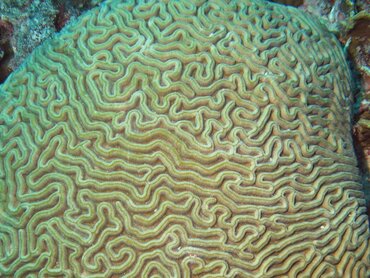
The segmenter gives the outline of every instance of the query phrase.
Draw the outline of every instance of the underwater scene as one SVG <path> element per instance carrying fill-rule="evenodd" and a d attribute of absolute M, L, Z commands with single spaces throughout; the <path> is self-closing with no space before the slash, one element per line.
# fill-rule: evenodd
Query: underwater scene
<path fill-rule="evenodd" d="M 370 182 L 370 37 L 370 3 L 366 1 L 334 0 L 269 1 L 261 0 L 64 0 L 0 0 L 0 277 L 34 278 L 39 277 L 245 277 L 249 278 L 288 277 L 320 278 L 325 277 L 370 278 L 370 231 L 369 226 Z"/>

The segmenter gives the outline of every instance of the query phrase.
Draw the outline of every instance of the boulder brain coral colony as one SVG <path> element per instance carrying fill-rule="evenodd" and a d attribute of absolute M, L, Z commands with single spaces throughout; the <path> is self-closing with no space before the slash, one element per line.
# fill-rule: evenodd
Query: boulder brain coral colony
<path fill-rule="evenodd" d="M 85 14 L 56 37 L 35 50 L 31 56 L 1 87 L 0 116 L 0 277 L 152 277 L 278 277 L 369 277 L 369 231 L 364 200 L 350 134 L 351 79 L 343 54 L 335 38 L 319 24 L 298 10 L 262 1 L 193 1 L 109 1 Z"/>

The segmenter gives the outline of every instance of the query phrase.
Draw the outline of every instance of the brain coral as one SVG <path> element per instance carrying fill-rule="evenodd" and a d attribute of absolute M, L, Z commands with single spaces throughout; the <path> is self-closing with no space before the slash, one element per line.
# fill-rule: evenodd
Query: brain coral
<path fill-rule="evenodd" d="M 300 277 L 365 277 L 369 275 L 369 231 L 360 181 L 350 135 L 350 74 L 339 45 L 324 28 L 297 10 L 257 0 L 229 1 L 214 0 L 170 1 L 110 1 L 83 16 L 54 39 L 37 48 L 27 62 L 1 86 L 0 115 L 0 277 Z"/>

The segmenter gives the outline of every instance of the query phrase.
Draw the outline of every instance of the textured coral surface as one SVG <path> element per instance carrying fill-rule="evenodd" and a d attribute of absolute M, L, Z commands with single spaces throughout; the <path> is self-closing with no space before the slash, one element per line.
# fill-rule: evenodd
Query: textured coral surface
<path fill-rule="evenodd" d="M 369 231 L 360 180 L 350 134 L 349 97 L 351 88 L 349 72 L 339 45 L 333 36 L 298 10 L 260 1 L 111 1 L 86 14 L 56 38 L 37 49 L 26 63 L 7 80 L 0 90 L 0 277 L 347 277 L 369 277 Z"/>

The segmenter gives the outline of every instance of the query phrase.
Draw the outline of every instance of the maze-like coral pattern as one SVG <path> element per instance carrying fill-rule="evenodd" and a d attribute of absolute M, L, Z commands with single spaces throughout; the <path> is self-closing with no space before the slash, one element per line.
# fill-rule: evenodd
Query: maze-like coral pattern
<path fill-rule="evenodd" d="M 318 24 L 297 10 L 265 2 L 245 0 L 229 1 L 211 1 L 199 0 L 163 1 L 111 1 L 83 16 L 56 38 L 36 49 L 33 55 L 0 89 L 0 277 L 369 277 L 369 232 L 360 181 L 350 135 L 350 75 L 338 42 Z"/>

